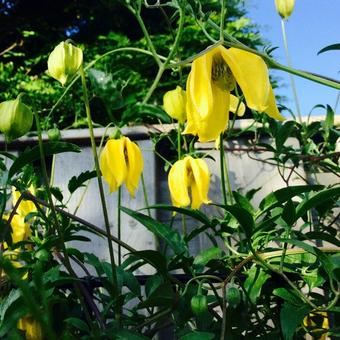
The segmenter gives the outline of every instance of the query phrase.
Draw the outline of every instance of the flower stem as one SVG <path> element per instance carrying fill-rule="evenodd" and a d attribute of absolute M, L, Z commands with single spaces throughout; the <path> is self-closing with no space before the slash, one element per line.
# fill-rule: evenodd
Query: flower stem
<path fill-rule="evenodd" d="M 177 131 L 177 144 L 178 160 L 182 159 L 181 158 L 181 136 L 182 126 L 179 122 L 178 124 Z"/>
<path fill-rule="evenodd" d="M 144 199 L 144 202 L 147 208 L 149 218 L 150 216 L 151 218 L 151 213 L 149 207 L 148 209 L 149 205 L 148 196 L 147 192 L 144 178 L 144 174 L 142 172 L 141 177 L 142 187 Z"/>
<path fill-rule="evenodd" d="M 220 21 L 220 41 L 223 42 L 224 40 L 224 28 L 225 12 L 225 0 L 220 0 L 221 4 Z"/>
<path fill-rule="evenodd" d="M 228 192 L 230 199 L 230 203 L 233 204 L 234 202 L 232 190 L 229 174 L 229 166 L 228 159 L 224 154 L 224 158 L 225 176 L 226 182 L 227 184 Z"/>
<path fill-rule="evenodd" d="M 223 133 L 221 133 L 220 136 L 220 143 L 219 147 L 220 153 L 220 164 L 221 182 L 221 189 L 223 197 L 223 201 L 225 206 L 228 204 L 226 191 L 225 180 L 225 175 L 224 156 L 224 146 Z"/>
<path fill-rule="evenodd" d="M 121 189 L 121 185 L 118 189 L 118 194 L 117 213 L 117 227 L 118 233 L 117 232 L 117 237 L 121 242 L 121 195 L 122 197 Z M 120 267 L 122 258 L 121 253 L 121 246 L 122 245 L 118 244 L 118 264 Z"/>
<path fill-rule="evenodd" d="M 37 129 L 39 150 L 40 155 L 40 159 L 42 171 L 48 202 L 54 222 L 55 229 L 60 239 L 60 243 L 63 254 L 65 259 L 64 264 L 66 268 L 70 275 L 77 279 L 76 273 L 74 271 L 71 264 L 65 243 L 64 238 L 64 232 L 62 227 L 60 226 L 56 211 L 55 205 L 54 205 L 50 188 L 49 181 L 46 164 L 42 138 L 42 133 L 38 113 L 35 109 L 33 111 L 35 119 Z M 74 286 L 76 293 L 83 308 L 83 311 L 87 320 L 91 325 L 91 318 L 89 313 L 79 286 L 75 281 Z"/>
<path fill-rule="evenodd" d="M 294 78 L 292 74 L 289 74 L 292 90 L 296 108 L 296 110 L 299 120 L 300 123 L 302 123 L 302 119 L 299 101 L 297 93 L 297 91 Z M 286 32 L 285 25 L 285 20 L 281 19 L 281 27 L 283 40 L 286 56 L 287 63 L 289 67 L 292 67 L 291 57 L 290 57 Z"/>
<path fill-rule="evenodd" d="M 111 233 L 104 192 L 98 158 L 95 139 L 94 134 L 92 121 L 87 88 L 85 75 L 84 70 L 82 65 L 79 71 L 81 78 L 83 90 L 83 95 L 88 124 L 92 150 L 97 176 L 100 197 L 102 206 L 103 214 L 107 236 L 108 244 L 111 266 L 112 270 L 113 286 L 113 295 L 117 297 L 118 293 L 116 270 L 116 267 L 111 239 Z"/>

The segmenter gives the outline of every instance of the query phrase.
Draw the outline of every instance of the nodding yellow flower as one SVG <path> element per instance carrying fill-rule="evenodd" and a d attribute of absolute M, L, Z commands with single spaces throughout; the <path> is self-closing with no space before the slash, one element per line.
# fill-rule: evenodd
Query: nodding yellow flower
<path fill-rule="evenodd" d="M 180 123 L 184 123 L 186 119 L 186 92 L 179 86 L 177 86 L 176 89 L 166 92 L 163 97 L 163 107 L 167 114 L 174 119 L 178 120 Z"/>
<path fill-rule="evenodd" d="M 49 56 L 48 61 L 48 71 L 51 76 L 57 80 L 64 86 L 74 75 L 80 67 L 83 61 L 83 54 L 81 49 L 68 42 L 60 42 L 54 49 Z"/>
<path fill-rule="evenodd" d="M 100 156 L 100 168 L 103 176 L 109 186 L 111 192 L 115 191 L 124 183 L 131 196 L 135 198 L 135 192 L 137 188 L 140 176 L 143 170 L 143 162 L 142 153 L 137 144 L 131 141 L 128 137 L 123 136 L 118 139 L 112 139 L 108 140 Z"/>
<path fill-rule="evenodd" d="M 18 320 L 17 327 L 20 331 L 21 330 L 25 332 L 25 336 L 27 340 L 42 340 L 43 338 L 42 330 L 40 324 L 29 315 L 27 315 Z"/>
<path fill-rule="evenodd" d="M 283 19 L 288 19 L 288 18 L 292 13 L 294 9 L 295 1 L 296 0 L 275 0 L 275 3 L 276 9 L 278 13 L 281 17 Z"/>
<path fill-rule="evenodd" d="M 170 170 L 168 177 L 168 184 L 173 205 L 177 207 L 187 207 L 190 203 L 190 199 L 188 189 L 191 188 L 191 207 L 198 210 L 202 203 L 207 204 L 211 202 L 208 198 L 208 193 L 210 181 L 210 173 L 206 162 L 202 159 L 195 159 L 190 156 L 186 156 L 184 159 L 176 161 Z"/>
<path fill-rule="evenodd" d="M 266 65 L 262 58 L 252 53 L 235 48 L 227 48 L 218 45 L 193 61 L 191 71 L 188 77 L 186 89 L 187 95 L 187 102 L 186 106 L 187 116 L 187 125 L 184 133 L 189 133 L 194 135 L 198 135 L 200 141 L 204 142 L 214 140 L 224 131 L 227 125 L 229 114 L 234 105 L 235 99 L 231 99 L 230 93 L 238 83 L 244 95 L 247 106 L 259 112 L 265 112 L 270 116 L 279 120 L 284 120 L 277 108 L 273 91 L 269 81 L 268 70 Z"/>

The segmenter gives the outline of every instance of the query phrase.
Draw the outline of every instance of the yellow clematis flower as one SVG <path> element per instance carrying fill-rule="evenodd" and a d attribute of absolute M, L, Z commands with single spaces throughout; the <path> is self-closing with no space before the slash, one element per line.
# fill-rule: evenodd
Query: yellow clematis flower
<path fill-rule="evenodd" d="M 204 54 L 193 61 L 191 71 L 188 77 L 186 89 L 187 95 L 187 103 L 186 107 L 187 115 L 187 125 L 184 133 L 188 133 L 198 135 L 200 142 L 215 140 L 226 128 L 229 116 L 229 111 L 236 105 L 231 105 L 235 100 L 230 98 L 230 91 L 234 89 L 236 82 L 240 86 L 246 101 L 248 107 L 259 112 L 265 112 L 270 116 L 279 120 L 284 120 L 277 108 L 273 91 L 269 81 L 268 70 L 264 61 L 258 56 L 252 53 L 242 50 L 234 48 L 227 49 L 222 46 L 217 46 Z"/>
<path fill-rule="evenodd" d="M 68 42 L 60 42 L 54 49 L 49 56 L 48 61 L 48 71 L 51 76 L 57 80 L 64 86 L 74 75 L 80 67 L 83 61 L 83 54 L 81 49 Z"/>
<path fill-rule="evenodd" d="M 165 111 L 168 115 L 174 119 L 178 120 L 180 123 L 184 123 L 186 119 L 186 92 L 179 86 L 177 86 L 176 89 L 166 92 L 163 97 L 163 107 Z"/>
<path fill-rule="evenodd" d="M 292 13 L 294 9 L 295 1 L 296 0 L 275 0 L 275 3 L 276 9 L 278 13 L 281 17 L 283 19 L 288 19 L 288 18 Z"/>
<path fill-rule="evenodd" d="M 100 156 L 100 168 L 103 176 L 109 186 L 111 192 L 115 191 L 124 183 L 131 196 L 135 198 L 135 192 L 137 188 L 140 176 L 143 170 L 143 162 L 142 153 L 137 144 L 131 141 L 128 137 L 122 136 L 121 138 L 108 140 Z"/>
<path fill-rule="evenodd" d="M 168 177 L 168 184 L 173 205 L 177 207 L 187 207 L 190 203 L 190 199 L 188 191 L 189 186 L 191 189 L 191 207 L 198 210 L 202 203 L 207 204 L 211 202 L 208 198 L 208 193 L 210 181 L 210 173 L 206 162 L 202 159 L 195 159 L 190 156 L 186 156 L 184 159 L 176 161 L 170 170 Z"/>
<path fill-rule="evenodd" d="M 30 316 L 26 315 L 18 321 L 17 326 L 18 329 L 24 331 L 26 340 L 41 340 L 43 339 L 43 335 L 41 327 L 39 323 Z"/>

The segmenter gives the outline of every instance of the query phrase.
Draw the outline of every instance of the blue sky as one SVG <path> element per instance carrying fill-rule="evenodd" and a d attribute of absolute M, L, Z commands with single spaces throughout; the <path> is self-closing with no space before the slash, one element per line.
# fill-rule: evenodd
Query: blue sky
<path fill-rule="evenodd" d="M 340 7 L 340 0 L 296 0 L 294 12 L 286 23 L 286 29 L 290 54 L 292 61 L 294 67 L 340 80 L 340 51 L 330 51 L 318 56 L 317 52 L 325 46 L 336 43 L 340 43 L 340 25 L 339 21 Z M 275 9 L 274 0 L 247 0 L 248 13 L 250 18 L 260 25 L 262 36 L 278 48 L 274 53 L 275 60 L 287 65 L 281 31 L 281 20 Z M 294 77 L 295 79 L 302 115 L 307 115 L 316 104 L 330 105 L 334 107 L 338 91 L 309 81 L 298 77 Z M 273 75 L 278 76 L 282 78 L 282 83 L 286 85 L 286 88 L 282 88 L 276 90 L 278 94 L 286 96 L 287 100 L 286 105 L 295 111 L 295 107 L 288 74 L 280 71 L 271 71 Z M 317 109 L 312 113 L 320 115 L 324 115 L 324 110 Z M 336 113 L 340 113 L 339 104 Z"/>

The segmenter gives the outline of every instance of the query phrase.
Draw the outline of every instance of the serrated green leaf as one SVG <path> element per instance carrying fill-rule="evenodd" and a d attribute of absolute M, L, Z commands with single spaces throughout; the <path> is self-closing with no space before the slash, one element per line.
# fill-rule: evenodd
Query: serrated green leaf
<path fill-rule="evenodd" d="M 140 309 L 148 307 L 155 307 L 157 306 L 168 307 L 172 306 L 176 298 L 176 296 L 173 290 L 173 288 L 169 282 L 164 282 L 155 289 L 146 300 L 138 304 L 138 309 Z"/>
<path fill-rule="evenodd" d="M 298 306 L 301 304 L 301 300 L 292 290 L 280 287 L 273 290 L 273 295 L 277 296 L 281 298 L 292 305 Z"/>
<path fill-rule="evenodd" d="M 158 204 L 156 205 L 148 206 L 148 207 L 144 209 L 158 209 L 170 211 L 177 212 L 182 214 L 193 218 L 209 226 L 211 222 L 207 216 L 207 215 L 198 210 L 186 208 L 182 208 L 169 205 L 162 204 Z"/>
<path fill-rule="evenodd" d="M 148 216 L 138 212 L 132 210 L 125 207 L 121 207 L 121 210 L 127 214 L 135 219 L 146 227 L 150 231 L 162 239 L 170 246 L 174 253 L 179 255 L 188 253 L 188 249 L 186 244 L 177 231 L 170 228 L 168 225 L 161 223 L 154 219 Z"/>
<path fill-rule="evenodd" d="M 146 250 L 142 251 L 139 251 L 131 253 L 130 256 L 136 257 L 138 259 L 142 259 L 146 262 L 153 266 L 158 272 L 164 275 L 167 273 L 167 261 L 166 259 L 160 252 L 152 250 Z"/>
<path fill-rule="evenodd" d="M 82 172 L 79 176 L 73 176 L 70 180 L 68 184 L 68 189 L 71 194 L 76 191 L 79 187 L 84 186 L 84 183 L 91 179 L 96 177 L 96 171 L 84 171 L 86 172 Z"/>
<path fill-rule="evenodd" d="M 293 340 L 295 333 L 297 329 L 301 324 L 304 318 L 312 309 L 309 305 L 304 304 L 300 304 L 299 306 L 292 305 L 287 302 L 285 302 L 281 310 L 280 315 L 281 328 L 282 330 L 284 340 Z"/>
<path fill-rule="evenodd" d="M 340 187 L 336 187 L 336 188 L 327 189 L 320 191 L 316 193 L 311 197 L 309 197 L 305 199 L 297 206 L 296 211 L 296 217 L 295 221 L 304 215 L 311 209 L 318 205 L 323 203 L 323 202 L 327 201 L 331 198 L 336 198 L 340 196 Z"/>
<path fill-rule="evenodd" d="M 23 168 L 24 166 L 33 162 L 40 159 L 40 155 L 39 146 L 36 146 L 32 148 L 28 148 L 22 153 L 19 156 L 13 163 L 9 170 L 9 176 L 10 178 Z M 48 141 L 43 144 L 43 150 L 45 156 L 67 152 L 81 152 L 80 148 L 74 144 L 63 142 Z"/>
<path fill-rule="evenodd" d="M 284 123 L 278 130 L 275 136 L 276 152 L 280 152 L 282 149 L 286 140 L 290 137 L 295 126 L 295 121 L 293 121 L 291 120 Z"/>
<path fill-rule="evenodd" d="M 233 215 L 240 225 L 244 232 L 249 241 L 255 228 L 255 224 L 254 219 L 251 213 L 247 210 L 237 205 L 229 205 L 225 206 L 221 205 L 221 207 L 227 211 L 232 215 Z"/>
<path fill-rule="evenodd" d="M 196 265 L 204 266 L 210 261 L 215 259 L 219 259 L 221 257 L 222 251 L 220 248 L 217 247 L 214 247 L 204 250 L 199 254 L 195 257 L 193 264 Z"/>
<path fill-rule="evenodd" d="M 234 190 L 233 195 L 235 199 L 237 204 L 238 204 L 243 208 L 247 210 L 247 211 L 253 215 L 255 210 L 254 208 L 247 197 L 243 196 L 239 193 L 235 191 Z M 256 190 L 255 191 L 256 193 Z"/>
<path fill-rule="evenodd" d="M 256 214 L 256 218 L 258 217 L 268 210 L 280 205 L 290 199 L 298 195 L 315 190 L 320 190 L 325 186 L 317 185 L 302 185 L 300 186 L 292 186 L 285 188 L 280 189 L 267 195 L 260 203 L 260 210 Z"/>
<path fill-rule="evenodd" d="M 253 266 L 247 273 L 247 278 L 244 283 L 244 287 L 246 290 L 252 303 L 254 303 L 255 304 L 257 299 L 260 295 L 262 287 L 267 280 L 270 276 L 269 274 L 265 272 L 262 268 L 255 266 Z"/>

